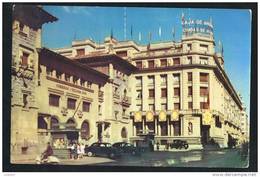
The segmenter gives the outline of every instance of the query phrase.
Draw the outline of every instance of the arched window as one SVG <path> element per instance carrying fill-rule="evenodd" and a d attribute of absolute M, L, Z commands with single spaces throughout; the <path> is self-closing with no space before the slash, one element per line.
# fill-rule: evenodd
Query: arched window
<path fill-rule="evenodd" d="M 40 116 L 38 118 L 38 129 L 47 129 L 48 125 L 47 127 L 47 123 L 44 119 L 44 117 Z"/>
<path fill-rule="evenodd" d="M 193 125 L 190 121 L 188 124 L 188 133 L 189 135 L 193 134 Z"/>
<path fill-rule="evenodd" d="M 68 121 L 66 123 L 66 127 L 71 129 L 75 129 L 76 128 L 76 124 L 74 119 L 72 118 L 68 119 Z"/>
<path fill-rule="evenodd" d="M 121 131 L 121 137 L 123 138 L 127 138 L 127 131 L 125 127 L 123 127 Z"/>
<path fill-rule="evenodd" d="M 51 129 L 59 129 L 59 122 L 57 118 L 55 117 L 51 117 Z"/>
<path fill-rule="evenodd" d="M 88 139 L 90 137 L 90 133 L 89 124 L 87 121 L 84 121 L 81 126 L 81 138 L 84 139 Z"/>

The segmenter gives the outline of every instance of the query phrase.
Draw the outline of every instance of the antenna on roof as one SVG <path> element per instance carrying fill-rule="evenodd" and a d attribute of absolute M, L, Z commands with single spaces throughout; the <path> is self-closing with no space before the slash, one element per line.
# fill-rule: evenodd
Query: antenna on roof
<path fill-rule="evenodd" d="M 127 18 L 126 7 L 124 7 L 124 40 L 126 40 L 126 36 L 127 22 Z"/>

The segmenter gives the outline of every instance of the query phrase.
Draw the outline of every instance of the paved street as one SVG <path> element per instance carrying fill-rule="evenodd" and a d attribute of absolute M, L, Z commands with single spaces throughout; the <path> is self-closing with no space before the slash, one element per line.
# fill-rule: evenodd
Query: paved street
<path fill-rule="evenodd" d="M 223 149 L 219 150 L 215 150 L 207 151 L 199 150 L 175 152 L 162 152 L 164 151 L 156 152 L 148 152 L 144 153 L 140 156 L 123 155 L 121 158 L 114 160 L 104 157 L 87 157 L 87 156 L 82 159 L 72 160 L 74 159 L 61 159 L 61 165 L 86 165 L 119 166 L 163 166 L 170 167 L 168 166 L 177 167 L 215 167 L 222 168 L 220 167 L 227 168 L 241 168 L 246 167 L 247 163 L 247 159 L 243 159 L 240 154 L 239 150 L 231 149 Z M 24 160 L 20 159 L 21 160 L 14 162 L 21 164 L 34 164 L 36 160 L 32 159 L 28 160 Z"/>
<path fill-rule="evenodd" d="M 139 157 L 128 156 L 124 156 L 120 159 L 116 161 L 107 163 L 102 163 L 97 165 L 110 165 L 131 166 L 163 166 L 186 167 L 217 167 L 222 168 L 220 167 L 241 168 L 246 167 L 247 161 L 242 159 L 240 154 L 238 150 L 233 150 L 235 149 L 230 150 L 226 149 L 227 150 L 203 151 L 198 151 L 176 152 L 152 152 L 146 153 Z"/>

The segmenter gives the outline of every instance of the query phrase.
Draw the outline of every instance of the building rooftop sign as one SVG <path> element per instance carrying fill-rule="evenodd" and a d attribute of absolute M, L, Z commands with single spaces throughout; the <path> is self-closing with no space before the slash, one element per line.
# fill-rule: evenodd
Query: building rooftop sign
<path fill-rule="evenodd" d="M 185 19 L 185 17 L 183 13 L 182 15 L 182 31 L 184 36 L 188 36 L 192 35 L 196 33 L 198 34 L 202 34 L 206 36 L 212 37 L 213 35 L 213 27 L 212 21 L 211 17 L 209 21 L 198 19 L 194 19 L 188 18 L 190 19 Z"/>

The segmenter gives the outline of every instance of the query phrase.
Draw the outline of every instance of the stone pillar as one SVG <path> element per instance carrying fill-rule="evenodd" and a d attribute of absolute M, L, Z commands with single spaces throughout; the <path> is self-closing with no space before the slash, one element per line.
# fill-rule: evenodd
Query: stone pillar
<path fill-rule="evenodd" d="M 167 136 L 170 136 L 170 130 L 169 119 L 167 119 Z"/>
<path fill-rule="evenodd" d="M 161 128 L 158 120 L 158 135 L 161 136 Z"/>
<path fill-rule="evenodd" d="M 155 104 L 155 110 L 161 110 L 161 80 L 160 75 L 156 74 L 154 77 L 155 81 L 154 80 L 155 84 L 154 86 L 155 96 L 155 101 L 156 99 Z"/>
<path fill-rule="evenodd" d="M 146 128 L 145 127 L 145 123 L 143 118 L 142 120 L 142 126 L 143 134 L 145 132 Z"/>
<path fill-rule="evenodd" d="M 173 94 L 174 89 L 173 84 L 174 86 L 173 81 L 173 75 L 171 74 L 167 74 L 167 110 L 173 110 L 173 105 L 174 105 L 173 100 L 173 96 L 174 92 Z"/>
<path fill-rule="evenodd" d="M 155 127 L 154 131 L 156 132 L 154 132 L 156 136 L 158 132 L 158 120 L 156 119 L 154 119 L 155 123 Z"/>
<path fill-rule="evenodd" d="M 136 128 L 134 124 L 133 125 L 133 136 L 136 136 Z"/>
<path fill-rule="evenodd" d="M 200 78 L 199 71 L 198 69 L 194 69 L 192 73 L 192 90 L 193 94 L 192 92 L 193 98 L 193 109 L 200 109 Z"/>
<path fill-rule="evenodd" d="M 142 79 L 142 98 L 143 96 L 142 101 L 142 111 L 145 111 L 149 109 L 148 101 L 149 93 L 148 89 L 143 89 L 146 88 L 147 88 L 148 79 L 147 76 L 143 76 Z"/>

